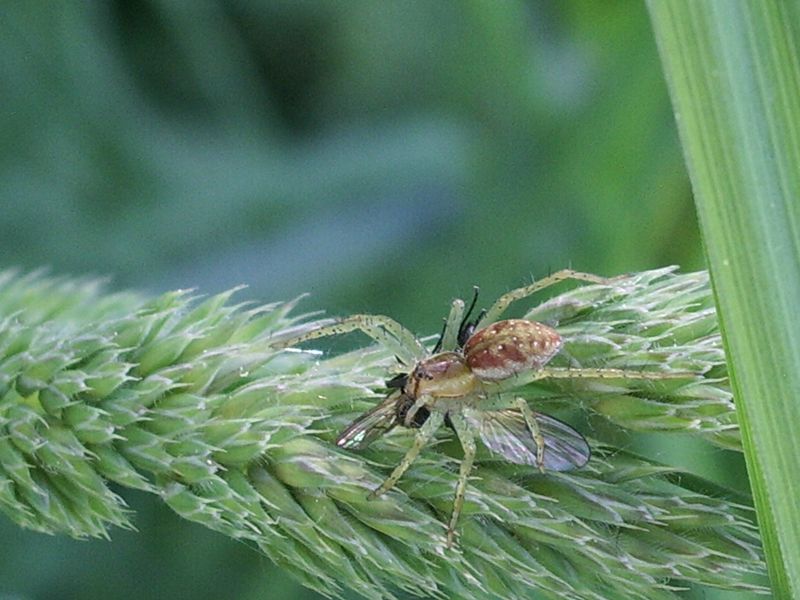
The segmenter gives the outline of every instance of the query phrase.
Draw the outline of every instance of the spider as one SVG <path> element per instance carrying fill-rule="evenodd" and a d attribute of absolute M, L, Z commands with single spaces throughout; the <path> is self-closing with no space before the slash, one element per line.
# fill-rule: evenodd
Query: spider
<path fill-rule="evenodd" d="M 545 366 L 562 348 L 563 340 L 555 329 L 538 322 L 520 319 L 497 320 L 512 302 L 525 298 L 561 281 L 570 280 L 607 285 L 617 282 L 620 278 L 609 279 L 586 273 L 565 269 L 531 284 L 504 294 L 489 308 L 470 321 L 477 299 L 477 287 L 469 309 L 461 299 L 454 300 L 436 345 L 430 352 L 408 329 L 386 316 L 357 314 L 276 344 L 280 348 L 317 338 L 359 330 L 391 350 L 410 370 L 386 381 L 389 393 L 381 403 L 359 417 L 340 433 L 336 441 L 338 447 L 359 450 L 398 425 L 416 429 L 414 440 L 404 457 L 382 484 L 370 493 L 369 498 L 377 498 L 393 488 L 443 423 L 454 431 L 464 451 L 447 531 L 447 547 L 452 546 L 469 476 L 476 456 L 476 436 L 493 452 L 513 463 L 535 466 L 541 471 L 567 471 L 584 467 L 592 453 L 586 439 L 569 425 L 545 414 L 534 412 L 522 397 L 509 398 L 509 392 L 523 385 L 544 378 L 613 378 L 658 379 L 676 377 L 675 373 L 629 371 L 620 369 L 578 368 L 554 368 Z"/>

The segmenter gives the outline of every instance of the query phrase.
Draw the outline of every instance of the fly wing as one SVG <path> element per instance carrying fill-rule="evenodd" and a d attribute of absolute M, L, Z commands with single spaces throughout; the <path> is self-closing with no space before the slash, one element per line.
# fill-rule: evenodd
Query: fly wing
<path fill-rule="evenodd" d="M 377 438 L 391 430 L 398 423 L 397 412 L 397 404 L 401 397 L 399 393 L 389 395 L 384 401 L 359 417 L 340 433 L 336 441 L 337 446 L 350 449 L 357 449 L 364 448 Z"/>
<path fill-rule="evenodd" d="M 537 446 L 521 412 L 514 408 L 494 411 L 465 411 L 467 419 L 478 428 L 483 442 L 489 449 L 516 464 L 536 465 Z M 533 413 L 536 419 L 545 442 L 544 459 L 544 469 L 555 471 L 567 471 L 582 467 L 588 462 L 591 452 L 588 444 L 583 436 L 566 423 L 542 413 Z"/>
<path fill-rule="evenodd" d="M 585 438 L 577 431 L 566 423 L 553 417 L 540 413 L 534 413 L 541 432 L 545 440 L 545 449 L 544 464 L 545 468 L 555 471 L 566 471 L 583 467 L 589 461 L 591 454 L 591 449 Z M 528 427 L 522 420 L 526 431 Z"/>

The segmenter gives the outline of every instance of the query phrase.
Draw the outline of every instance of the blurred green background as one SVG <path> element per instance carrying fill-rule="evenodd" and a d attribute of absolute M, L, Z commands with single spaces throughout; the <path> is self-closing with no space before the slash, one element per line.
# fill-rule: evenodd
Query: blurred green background
<path fill-rule="evenodd" d="M 364 311 L 390 314 L 420 333 L 435 332 L 450 300 L 479 284 L 486 299 L 565 266 L 608 275 L 676 263 L 689 271 L 703 266 L 698 230 L 671 110 L 645 8 L 637 3 L 445 1 L 219 1 L 119 0 L 102 2 L 6 3 L 0 10 L 0 267 L 47 268 L 54 274 L 109 275 L 111 289 L 133 288 L 152 293 L 187 286 L 208 294 L 242 283 L 250 285 L 240 296 L 269 302 L 311 292 L 303 307 L 341 314 Z M 0 598 L 314 598 L 252 549 L 177 518 L 156 499 L 126 491 L 139 532 L 110 531 L 113 541 L 80 542 L 23 532 L 0 518 Z M 699 469 L 717 473 L 720 461 L 730 466 L 719 478 L 741 477 L 741 462 L 715 450 L 702 458 Z"/>

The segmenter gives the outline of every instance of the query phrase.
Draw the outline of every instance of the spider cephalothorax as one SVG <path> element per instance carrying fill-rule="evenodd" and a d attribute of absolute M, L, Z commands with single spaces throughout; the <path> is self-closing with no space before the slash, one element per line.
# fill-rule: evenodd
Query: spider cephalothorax
<path fill-rule="evenodd" d="M 439 340 L 430 352 L 406 329 L 389 317 L 374 315 L 355 315 L 275 345 L 281 347 L 320 337 L 360 330 L 389 348 L 410 370 L 390 378 L 386 383 L 389 393 L 383 402 L 359 417 L 337 436 L 336 445 L 345 448 L 362 448 L 398 425 L 417 429 L 414 441 L 401 462 L 370 497 L 380 496 L 395 485 L 443 423 L 452 429 L 460 441 L 464 452 L 447 532 L 447 544 L 452 544 L 476 450 L 475 438 L 479 437 L 488 448 L 513 463 L 533 465 L 542 470 L 565 471 L 583 467 L 590 458 L 590 448 L 583 436 L 570 426 L 550 416 L 534 412 L 523 398 L 514 396 L 512 392 L 524 384 L 543 378 L 615 378 L 659 379 L 676 375 L 657 372 L 628 371 L 616 369 L 576 369 L 554 368 L 546 366 L 562 347 L 562 338 L 555 329 L 541 323 L 520 319 L 498 320 L 509 304 L 560 281 L 570 279 L 607 285 L 613 281 L 590 274 L 564 270 L 528 286 L 507 293 L 471 321 L 470 317 L 477 300 L 477 289 L 468 310 L 462 300 L 454 301 Z"/>

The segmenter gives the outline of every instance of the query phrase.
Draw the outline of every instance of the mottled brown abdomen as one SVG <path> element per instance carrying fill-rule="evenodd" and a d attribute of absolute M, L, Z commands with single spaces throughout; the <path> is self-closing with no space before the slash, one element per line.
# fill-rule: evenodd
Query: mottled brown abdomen
<path fill-rule="evenodd" d="M 562 338 L 554 329 L 537 322 L 519 319 L 512 319 L 497 322 L 473 334 L 464 345 L 464 353 L 467 364 L 476 377 L 485 381 L 497 381 L 505 379 L 523 371 L 541 369 L 562 347 Z"/>

